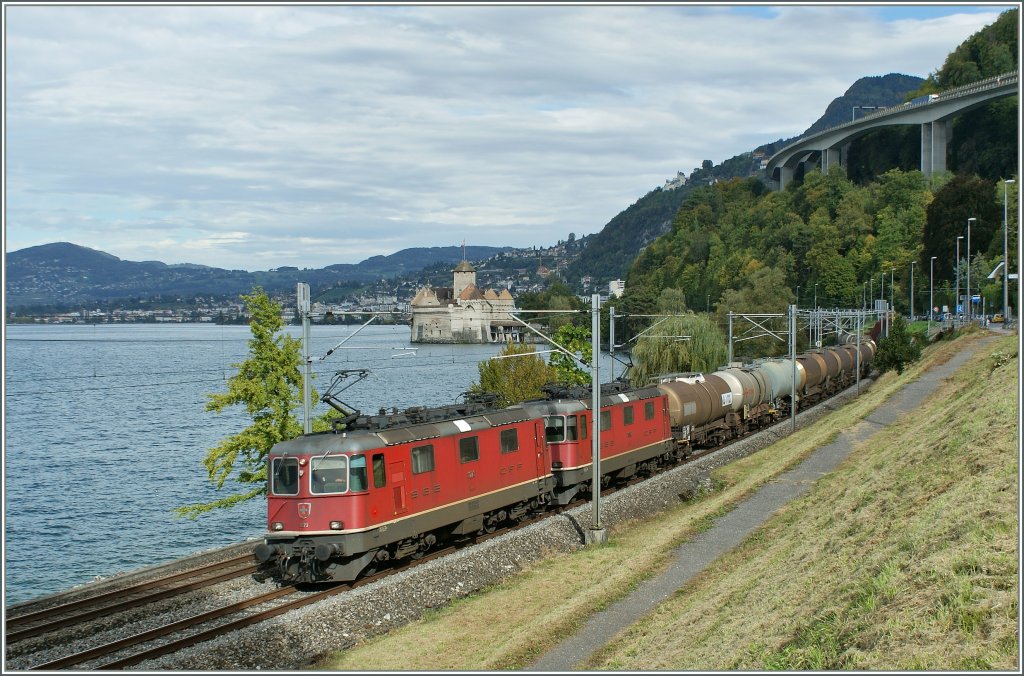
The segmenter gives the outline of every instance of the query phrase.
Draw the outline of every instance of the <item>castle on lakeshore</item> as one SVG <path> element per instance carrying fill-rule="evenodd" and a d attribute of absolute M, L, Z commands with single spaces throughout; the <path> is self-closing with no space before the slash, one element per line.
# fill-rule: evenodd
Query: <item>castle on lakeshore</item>
<path fill-rule="evenodd" d="M 506 342 L 523 342 L 525 330 L 520 322 L 513 319 L 508 313 L 516 311 L 514 299 L 507 289 L 481 291 L 476 284 L 476 270 L 464 259 L 453 271 L 453 287 L 420 287 L 411 303 L 411 343 L 472 344 Z"/>

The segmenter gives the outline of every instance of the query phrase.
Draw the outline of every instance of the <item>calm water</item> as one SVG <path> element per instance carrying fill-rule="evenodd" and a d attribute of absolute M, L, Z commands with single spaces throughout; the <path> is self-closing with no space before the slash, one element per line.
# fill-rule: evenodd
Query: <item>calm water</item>
<path fill-rule="evenodd" d="M 207 393 L 223 392 L 236 364 L 247 357 L 248 326 L 177 325 L 7 326 L 5 348 L 4 433 L 4 584 L 6 605 L 51 593 L 100 577 L 159 563 L 262 535 L 265 525 L 263 499 L 189 520 L 176 517 L 171 510 L 180 505 L 208 501 L 226 494 L 212 488 L 201 462 L 207 449 L 250 423 L 241 406 L 220 415 L 204 411 Z M 319 359 L 358 327 L 312 327 L 314 386 L 323 393 L 336 370 L 370 368 L 371 376 L 341 393 L 341 400 L 370 414 L 382 407 L 451 404 L 479 378 L 477 363 L 498 353 L 499 345 L 421 346 L 411 355 L 408 326 L 365 328 L 324 360 Z M 612 362 L 602 358 L 602 379 L 608 381 Z M 317 404 L 314 415 L 329 410 L 325 404 Z M 289 329 L 298 338 L 299 327 Z"/>

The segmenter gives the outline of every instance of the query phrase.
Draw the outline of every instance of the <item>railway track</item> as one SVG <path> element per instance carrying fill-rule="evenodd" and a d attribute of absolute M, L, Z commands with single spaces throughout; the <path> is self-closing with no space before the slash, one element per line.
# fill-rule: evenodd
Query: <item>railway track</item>
<path fill-rule="evenodd" d="M 206 566 L 144 582 L 59 605 L 6 618 L 5 637 L 8 645 L 107 615 L 140 607 L 222 582 L 251 574 L 255 569 L 251 555 L 246 554 Z"/>

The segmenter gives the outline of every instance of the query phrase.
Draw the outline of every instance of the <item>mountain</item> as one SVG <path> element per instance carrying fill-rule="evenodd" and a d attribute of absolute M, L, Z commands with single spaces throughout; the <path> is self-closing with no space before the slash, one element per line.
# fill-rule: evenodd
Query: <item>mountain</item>
<path fill-rule="evenodd" d="M 297 282 L 307 282 L 314 288 L 361 284 L 409 274 L 438 263 L 456 264 L 462 260 L 463 249 L 456 246 L 406 249 L 387 256 L 375 256 L 356 264 L 335 264 L 322 269 L 300 270 L 294 266 L 256 272 L 229 270 L 194 264 L 167 264 L 156 261 L 133 262 L 121 259 L 108 253 L 66 242 L 58 242 L 23 249 L 6 254 L 6 303 L 9 308 L 78 304 L 154 297 L 235 296 L 249 292 L 253 286 L 260 285 L 269 292 L 293 291 Z M 508 251 L 508 247 L 466 247 L 465 253 L 473 261 Z"/>
<path fill-rule="evenodd" d="M 916 91 L 926 81 L 921 77 L 891 73 L 887 75 L 860 78 L 841 96 L 834 99 L 828 106 L 823 115 L 808 128 L 802 136 L 807 136 L 853 120 L 855 116 L 859 118 L 879 107 L 891 107 L 905 102 L 908 93 Z"/>

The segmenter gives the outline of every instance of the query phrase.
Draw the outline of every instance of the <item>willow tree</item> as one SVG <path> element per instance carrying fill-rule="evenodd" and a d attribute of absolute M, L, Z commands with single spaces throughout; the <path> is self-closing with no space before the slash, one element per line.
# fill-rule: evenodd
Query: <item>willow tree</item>
<path fill-rule="evenodd" d="M 214 501 L 183 506 L 174 510 L 180 515 L 194 518 L 200 514 L 219 508 L 226 508 L 265 494 L 267 490 L 266 459 L 269 451 L 277 442 L 298 436 L 303 430 L 296 411 L 301 409 L 301 341 L 282 332 L 281 305 L 271 300 L 261 287 L 255 287 L 249 295 L 243 295 L 250 318 L 249 357 L 241 363 L 232 364 L 238 371 L 227 380 L 227 392 L 207 395 L 206 410 L 219 413 L 231 406 L 244 406 L 253 423 L 248 427 L 226 438 L 208 450 L 203 462 L 211 482 L 220 491 L 229 479 L 238 485 L 236 492 Z"/>
<path fill-rule="evenodd" d="M 480 381 L 469 390 L 473 393 L 495 393 L 498 398 L 496 403 L 503 407 L 538 398 L 542 396 L 541 386 L 556 379 L 554 372 L 532 346 L 509 342 L 497 358 L 481 361 L 478 365 Z"/>
<path fill-rule="evenodd" d="M 700 372 L 711 371 L 725 364 L 727 357 L 726 338 L 715 323 L 705 314 L 691 313 L 665 319 L 648 333 L 638 339 L 632 353 L 634 365 L 630 372 L 630 380 L 635 385 L 645 384 L 653 377 L 661 374 L 677 372 Z"/>

